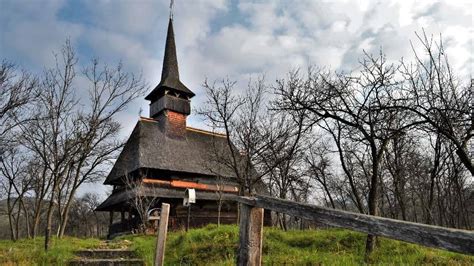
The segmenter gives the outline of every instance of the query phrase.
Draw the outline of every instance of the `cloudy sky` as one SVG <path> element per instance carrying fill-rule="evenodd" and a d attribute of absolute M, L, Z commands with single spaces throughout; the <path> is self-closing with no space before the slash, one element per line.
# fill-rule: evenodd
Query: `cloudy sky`
<path fill-rule="evenodd" d="M 291 1 L 180 0 L 175 0 L 174 22 L 181 79 L 197 95 L 192 102 L 196 108 L 205 96 L 200 85 L 206 77 L 212 80 L 228 77 L 238 81 L 240 86 L 244 86 L 249 78 L 264 74 L 269 82 L 298 67 L 304 69 L 309 65 L 325 66 L 337 70 L 357 69 L 357 64 L 364 50 L 377 53 L 382 47 L 390 60 L 412 57 L 410 39 L 417 45 L 415 32 L 425 31 L 436 36 L 441 34 L 451 63 L 462 78 L 469 78 L 473 75 L 474 54 L 473 4 L 468 0 L 424 1 L 364 1 L 360 0 L 344 1 L 297 0 Z M 53 63 L 52 53 L 62 45 L 66 38 L 70 38 L 78 53 L 81 65 L 87 65 L 94 56 L 111 65 L 121 60 L 129 71 L 142 72 L 152 87 L 159 82 L 169 9 L 169 0 L 49 0 L 0 0 L 0 58 L 15 62 L 24 68 L 37 71 Z M 139 99 L 119 118 L 123 125 L 123 135 L 128 137 L 137 119 L 140 107 L 147 115 L 148 107 L 146 100 Z M 191 126 L 202 127 L 202 121 L 197 117 L 192 116 L 188 119 Z"/>

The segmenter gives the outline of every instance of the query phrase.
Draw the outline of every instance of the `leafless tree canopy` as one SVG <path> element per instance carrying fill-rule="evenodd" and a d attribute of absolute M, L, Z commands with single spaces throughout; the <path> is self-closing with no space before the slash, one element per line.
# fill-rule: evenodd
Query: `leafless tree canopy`
<path fill-rule="evenodd" d="M 10 148 L 6 149 L 2 157 L 2 185 L 6 192 L 11 235 L 12 240 L 18 238 L 19 233 L 18 224 L 27 224 L 26 234 L 33 237 L 39 234 L 39 227 L 46 228 L 45 248 L 48 248 L 49 240 L 54 224 L 57 236 L 62 237 L 70 224 L 71 213 L 75 213 L 78 202 L 76 196 L 78 188 L 85 183 L 95 182 L 102 178 L 108 170 L 111 160 L 116 158 L 124 142 L 118 136 L 120 125 L 116 120 L 117 114 L 124 110 L 132 101 L 143 94 L 147 88 L 142 77 L 124 71 L 122 64 L 112 67 L 100 64 L 98 60 L 92 60 L 89 66 L 78 73 L 77 66 L 78 62 L 74 49 L 67 40 L 60 53 L 55 55 L 56 63 L 54 67 L 46 69 L 42 75 L 37 78 L 33 78 L 25 72 L 17 73 L 11 64 L 4 63 L 1 72 L 2 96 L 2 109 L 1 124 L 2 144 L 8 142 Z M 81 207 L 91 203 L 94 196 L 89 195 Z M 78 94 L 87 92 L 87 97 L 78 97 Z M 80 76 L 87 82 L 77 83 Z M 99 216 L 92 214 L 97 221 Z M 103 230 L 96 226 L 98 232 Z"/>
<path fill-rule="evenodd" d="M 311 67 L 305 74 L 300 70 L 292 71 L 269 87 L 263 80 L 249 86 L 241 96 L 235 82 L 227 81 L 204 84 L 208 97 L 205 107 L 201 112 L 213 128 L 226 133 L 229 145 L 236 153 L 244 157 L 248 167 L 242 167 L 242 161 L 221 159 L 223 164 L 233 167 L 244 188 L 251 194 L 254 184 L 247 180 L 261 180 L 273 196 L 301 201 L 317 201 L 330 207 L 418 222 L 468 229 L 472 227 L 472 207 L 474 202 L 473 175 L 473 158 L 468 145 L 472 143 L 474 114 L 472 81 L 457 79 L 450 66 L 441 41 L 437 42 L 423 33 L 415 43 L 423 49 L 422 55 L 415 52 L 415 44 L 412 44 L 415 57 L 414 61 L 389 62 L 382 50 L 377 56 L 365 52 L 358 71 L 350 73 L 335 73 L 323 67 Z M 291 218 L 278 216 L 277 222 L 283 228 L 296 225 Z M 368 236 L 367 255 L 374 248 L 374 239 Z M 269 93 L 266 88 L 273 88 L 273 94 Z"/>

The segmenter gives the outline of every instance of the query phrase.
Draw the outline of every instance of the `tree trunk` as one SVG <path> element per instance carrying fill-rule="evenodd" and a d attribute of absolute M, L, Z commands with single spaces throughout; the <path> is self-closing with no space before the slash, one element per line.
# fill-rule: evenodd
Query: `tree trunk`
<path fill-rule="evenodd" d="M 26 229 L 26 234 L 27 238 L 31 238 L 31 232 L 30 223 L 29 214 L 27 209 L 23 201 L 22 200 L 22 204 L 21 204 L 23 212 L 24 212 L 25 225 Z"/>
<path fill-rule="evenodd" d="M 62 238 L 64 234 L 66 226 L 67 226 L 69 214 L 71 203 L 73 201 L 76 190 L 76 188 L 73 188 L 71 191 L 65 206 L 64 207 L 60 226 L 60 230 L 58 236 L 60 238 Z"/>
<path fill-rule="evenodd" d="M 47 218 L 47 222 L 45 232 L 45 246 L 44 244 L 45 251 L 48 251 L 50 242 L 51 230 L 52 217 L 54 204 L 53 201 L 53 199 L 51 199 L 51 202 L 48 207 Z"/>
<path fill-rule="evenodd" d="M 15 224 L 15 238 L 18 239 L 19 239 L 20 224 L 21 216 L 20 218 L 21 212 L 21 199 L 20 202 L 18 202 L 17 209 Z M 19 199 L 20 199 L 21 195 L 20 194 Z"/>
<path fill-rule="evenodd" d="M 282 230 L 287 231 L 287 230 L 286 213 L 280 213 L 280 214 L 278 214 L 279 219 L 281 214 L 280 224 Z M 286 199 L 286 194 L 284 190 L 283 189 L 280 193 L 279 197 L 282 199 Z"/>
<path fill-rule="evenodd" d="M 221 214 L 222 205 L 222 201 L 221 197 L 219 197 L 218 206 L 218 211 L 217 224 L 218 228 L 220 226 Z"/>
<path fill-rule="evenodd" d="M 33 220 L 33 224 L 32 231 L 33 237 L 34 239 L 37 235 L 37 232 L 40 220 L 41 214 L 41 212 L 43 200 L 39 200 L 37 204 L 36 204 L 34 216 Z"/>
<path fill-rule="evenodd" d="M 10 211 L 9 209 L 8 214 L 8 223 L 10 227 L 10 239 L 14 241 L 16 240 L 15 237 L 15 227 L 14 229 L 13 224 L 12 215 L 13 215 Z"/>
<path fill-rule="evenodd" d="M 62 200 L 62 195 L 61 197 L 62 192 L 62 188 L 58 187 L 57 204 L 57 226 L 56 237 L 60 238 L 59 237 L 60 232 L 62 223 L 63 223 L 62 215 L 64 211 L 63 207 L 62 206 L 63 204 L 61 198 Z"/>
<path fill-rule="evenodd" d="M 335 209 L 335 204 L 328 187 L 326 183 L 327 182 L 323 182 L 322 184 L 325 191 L 328 197 L 332 208 Z M 324 176 L 324 180 L 326 180 L 325 178 Z"/>
<path fill-rule="evenodd" d="M 430 172 L 430 182 L 429 197 L 427 209 L 427 215 L 425 223 L 430 224 L 432 223 L 433 217 L 433 212 L 434 192 L 435 180 L 438 173 L 438 169 L 440 164 L 441 148 L 441 139 L 439 134 L 438 134 L 436 139 L 435 146 L 435 150 L 433 167 Z"/>
<path fill-rule="evenodd" d="M 456 153 L 463 164 L 468 170 L 470 172 L 471 176 L 474 176 L 474 166 L 471 161 L 471 159 L 465 150 L 461 148 L 456 149 Z"/>
<path fill-rule="evenodd" d="M 50 198 L 50 201 L 48 205 L 47 216 L 47 222 L 45 232 L 45 243 L 44 245 L 45 251 L 48 251 L 50 243 L 51 232 L 52 224 L 52 219 L 54 211 L 54 202 L 56 194 L 56 190 L 58 189 L 58 183 L 56 178 L 55 178 Z"/>
<path fill-rule="evenodd" d="M 342 167 L 344 172 L 348 178 L 349 179 L 349 183 L 353 194 L 357 209 L 358 209 L 360 213 L 364 213 L 364 208 L 357 189 L 354 183 L 353 176 L 349 169 L 348 170 L 344 156 L 343 149 L 341 145 L 341 126 L 338 122 L 338 131 L 337 136 L 334 132 L 330 131 L 329 131 L 333 137 L 335 141 L 338 150 L 339 158 Z"/>
<path fill-rule="evenodd" d="M 10 231 L 10 237 L 12 241 L 15 241 L 15 235 L 13 221 L 12 219 L 13 211 L 11 207 L 11 199 L 10 192 L 8 192 L 7 203 L 7 207 L 9 223 Z"/>
<path fill-rule="evenodd" d="M 47 168 L 43 167 L 42 173 L 40 177 L 41 177 L 41 185 L 35 189 L 36 196 L 35 200 L 33 224 L 32 230 L 33 236 L 34 239 L 37 236 L 39 223 L 40 221 L 43 205 L 44 200 L 47 189 L 48 190 L 51 183 L 51 180 L 46 177 Z M 48 182 L 47 186 L 46 182 Z"/>
<path fill-rule="evenodd" d="M 378 210 L 377 206 L 378 200 L 378 192 L 379 168 L 380 162 L 388 140 L 384 140 L 381 145 L 378 151 L 375 143 L 373 141 L 370 145 L 372 158 L 372 173 L 369 194 L 368 199 L 368 203 L 369 215 L 378 216 Z M 375 245 L 376 236 L 372 235 L 367 235 L 365 259 L 367 263 L 369 257 L 373 250 Z"/>

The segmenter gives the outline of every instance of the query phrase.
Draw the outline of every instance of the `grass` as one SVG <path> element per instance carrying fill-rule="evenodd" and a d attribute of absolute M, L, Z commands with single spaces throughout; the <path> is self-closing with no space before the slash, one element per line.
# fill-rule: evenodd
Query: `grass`
<path fill-rule="evenodd" d="M 263 264 L 268 265 L 356 265 L 364 264 L 365 234 L 340 229 L 292 231 L 285 232 L 274 228 L 264 228 Z M 166 248 L 165 265 L 234 265 L 238 242 L 238 227 L 226 225 L 218 227 L 214 225 L 209 225 L 203 228 L 191 230 L 187 233 L 182 231 L 169 234 Z M 372 263 L 382 265 L 474 265 L 474 257 L 435 249 L 428 248 L 393 240 L 381 238 L 377 249 L 370 258 Z M 116 241 L 125 239 L 131 241 L 131 248 L 135 249 L 145 260 L 148 265 L 152 265 L 156 238 L 152 236 L 125 236 Z"/>
<path fill-rule="evenodd" d="M 21 239 L 14 242 L 9 240 L 0 240 L 0 265 L 65 265 L 73 256 L 73 251 L 79 249 L 94 248 L 100 246 L 101 242 L 99 239 L 90 238 L 88 239 L 83 239 L 71 237 L 67 237 L 63 239 L 52 238 L 50 249 L 47 253 L 44 250 L 44 237 L 39 237 L 35 239 Z"/>
<path fill-rule="evenodd" d="M 274 228 L 264 228 L 263 264 L 268 265 L 356 265 L 364 264 L 363 259 L 365 239 L 365 234 L 340 229 L 292 231 L 285 232 Z M 238 227 L 227 225 L 219 226 L 209 225 L 203 228 L 190 230 L 189 232 L 180 231 L 168 233 L 165 260 L 166 265 L 235 265 L 238 237 Z M 72 251 L 77 249 L 97 247 L 101 245 L 101 241 L 97 239 L 68 238 L 63 240 L 54 239 L 52 249 L 46 254 L 42 251 L 43 239 L 29 240 L 21 240 L 14 243 L 10 241 L 0 241 L 0 264 L 15 265 L 38 265 L 63 264 L 73 256 Z M 371 257 L 371 262 L 378 265 L 474 265 L 474 257 L 419 246 L 398 241 L 381 238 L 378 247 Z M 152 236 L 136 236 L 128 235 L 116 239 L 108 245 L 115 247 L 127 245 L 146 261 L 147 265 L 152 265 L 156 238 Z"/>

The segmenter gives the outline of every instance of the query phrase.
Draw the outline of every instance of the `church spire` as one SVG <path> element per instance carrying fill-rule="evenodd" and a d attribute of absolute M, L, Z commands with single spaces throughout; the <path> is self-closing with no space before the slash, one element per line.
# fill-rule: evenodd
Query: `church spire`
<path fill-rule="evenodd" d="M 167 34 L 161 79 L 161 81 L 149 95 L 145 97 L 146 100 L 150 100 L 152 103 L 162 96 L 168 92 L 173 92 L 180 97 L 189 98 L 193 97 L 195 94 L 190 90 L 180 81 L 179 76 L 178 62 L 177 58 L 175 41 L 173 25 L 173 20 L 172 11 L 170 11 L 170 15 Z"/>
<path fill-rule="evenodd" d="M 163 60 L 162 77 L 162 81 L 167 79 L 178 80 L 179 82 L 179 74 L 177 57 L 173 26 L 173 20 L 171 16 L 169 20 L 166 42 L 164 58 Z"/>

